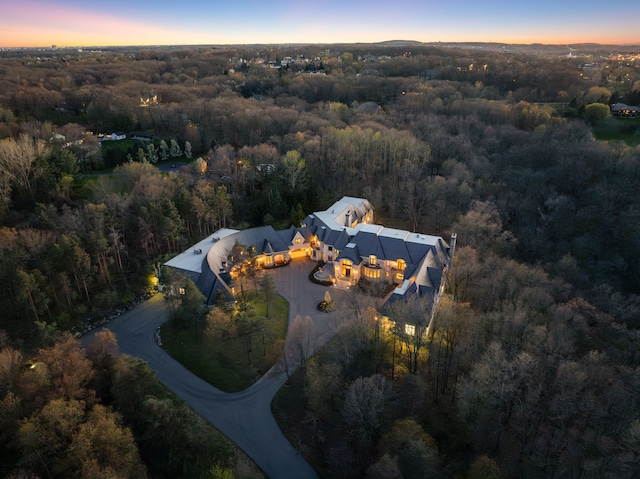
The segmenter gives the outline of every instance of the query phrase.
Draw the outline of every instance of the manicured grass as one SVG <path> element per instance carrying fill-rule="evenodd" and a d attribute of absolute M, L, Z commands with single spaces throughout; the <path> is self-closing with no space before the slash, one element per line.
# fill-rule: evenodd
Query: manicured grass
<path fill-rule="evenodd" d="M 139 141 L 131 139 L 124 139 L 115 141 L 107 140 L 101 142 L 100 146 L 103 157 L 109 166 L 114 166 L 125 161 L 127 153 L 131 152 L 132 156 L 136 157 L 137 147 L 142 144 Z"/>
<path fill-rule="evenodd" d="M 252 334 L 238 334 L 225 342 L 205 333 L 206 319 L 202 319 L 198 324 L 198 338 L 194 324 L 186 328 L 179 326 L 177 322 L 171 320 L 162 327 L 161 334 L 164 349 L 173 357 L 193 373 L 219 389 L 228 392 L 235 392 L 243 390 L 250 386 L 273 365 L 279 356 L 278 341 L 285 338 L 288 318 L 288 303 L 283 297 L 275 296 L 270 307 L 270 318 L 266 318 L 266 303 L 262 295 L 258 294 L 248 301 L 253 307 L 253 319 L 258 325 Z M 233 313 L 228 313 L 230 323 L 237 320 Z"/>
<path fill-rule="evenodd" d="M 604 122 L 592 128 L 594 135 L 598 140 L 609 141 L 623 141 L 630 146 L 640 144 L 640 119 L 620 119 L 611 117 Z"/>

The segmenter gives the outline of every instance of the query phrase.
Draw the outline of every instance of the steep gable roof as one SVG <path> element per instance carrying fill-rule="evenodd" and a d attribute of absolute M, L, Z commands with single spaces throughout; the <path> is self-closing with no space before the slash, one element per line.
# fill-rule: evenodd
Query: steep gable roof
<path fill-rule="evenodd" d="M 284 242 L 289 244 L 292 243 L 294 237 L 298 229 L 292 225 L 288 229 L 280 230 L 276 231 L 276 232 L 281 238 Z"/>
<path fill-rule="evenodd" d="M 308 227 L 300 227 L 296 230 L 304 237 L 305 241 L 306 242 L 310 242 L 312 238 L 314 235 L 312 228 Z"/>

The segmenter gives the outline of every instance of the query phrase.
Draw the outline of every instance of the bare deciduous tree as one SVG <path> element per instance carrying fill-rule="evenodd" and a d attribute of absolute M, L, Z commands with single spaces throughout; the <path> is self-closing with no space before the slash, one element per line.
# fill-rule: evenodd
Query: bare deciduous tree
<path fill-rule="evenodd" d="M 46 144 L 41 140 L 33 140 L 23 133 L 17 140 L 11 138 L 0 141 L 0 198 L 7 198 L 11 191 L 16 190 L 20 195 L 34 202 L 36 198 L 36 183 L 39 177 L 44 171 L 37 161 L 46 152 Z"/>
<path fill-rule="evenodd" d="M 392 389 L 390 384 L 384 376 L 377 374 L 369 377 L 358 378 L 348 387 L 343 406 L 342 414 L 350 434 L 357 443 L 364 445 L 369 444 L 382 427 L 385 412 L 391 397 Z"/>
<path fill-rule="evenodd" d="M 294 361 L 297 366 L 301 367 L 303 374 L 306 372 L 307 359 L 314 354 L 316 345 L 316 333 L 313 319 L 307 316 L 303 318 L 300 316 L 296 316 L 293 321 L 287 334 L 287 339 L 284 354 L 290 358 L 289 362 Z"/>

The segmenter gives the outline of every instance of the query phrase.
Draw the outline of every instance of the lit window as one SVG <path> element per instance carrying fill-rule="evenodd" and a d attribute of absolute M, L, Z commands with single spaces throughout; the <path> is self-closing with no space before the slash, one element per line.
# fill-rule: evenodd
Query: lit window
<path fill-rule="evenodd" d="M 364 273 L 365 277 L 372 279 L 379 279 L 381 276 L 381 270 L 379 269 L 372 269 L 364 267 Z"/>
<path fill-rule="evenodd" d="M 295 244 L 300 244 L 301 242 L 301 240 L 298 236 L 295 240 Z"/>
<path fill-rule="evenodd" d="M 369 265 L 372 266 L 376 266 L 377 259 L 375 255 L 370 255 L 369 258 Z"/>
<path fill-rule="evenodd" d="M 397 269 L 400 271 L 404 271 L 406 267 L 406 263 L 405 260 L 401 259 L 398 259 L 397 265 Z"/>
<path fill-rule="evenodd" d="M 405 334 L 409 335 L 410 336 L 414 336 L 415 334 L 415 325 L 409 324 L 405 324 Z"/>

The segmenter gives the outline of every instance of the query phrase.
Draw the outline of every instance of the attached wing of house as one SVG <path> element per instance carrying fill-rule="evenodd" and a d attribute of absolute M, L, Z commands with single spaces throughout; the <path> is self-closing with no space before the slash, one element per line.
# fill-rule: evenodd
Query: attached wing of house
<path fill-rule="evenodd" d="M 414 233 L 373 224 L 373 208 L 367 199 L 345 196 L 327 209 L 308 215 L 300 227 L 292 226 L 285 230 L 275 231 L 270 225 L 241 231 L 226 229 L 220 230 L 164 264 L 188 272 L 208 299 L 209 304 L 213 304 L 220 294 L 232 296 L 227 258 L 236 242 L 255 249 L 257 264 L 263 267 L 274 267 L 288 264 L 292 259 L 305 258 L 332 264 L 334 273 L 332 279 L 336 286 L 347 288 L 352 286 L 362 279 L 373 282 L 385 282 L 396 286 L 388 299 L 393 300 L 412 294 L 435 299 L 441 289 L 443 273 L 449 265 L 455 242 L 455 234 L 449 247 L 441 237 Z"/>

